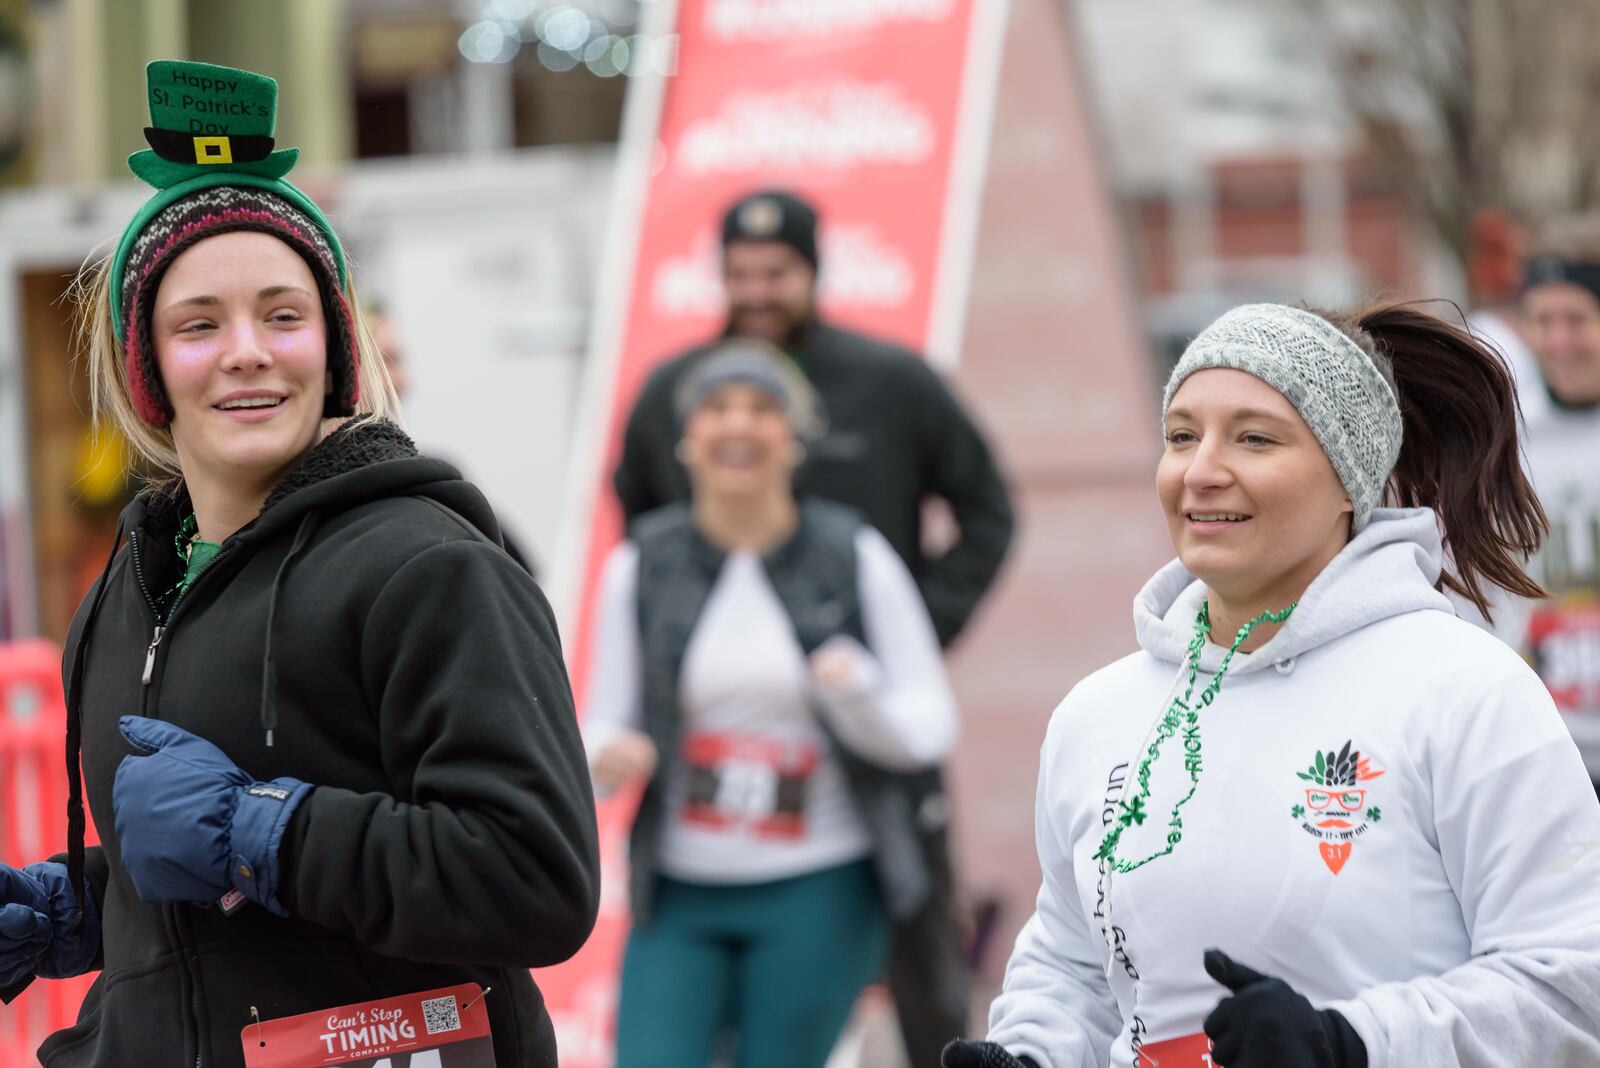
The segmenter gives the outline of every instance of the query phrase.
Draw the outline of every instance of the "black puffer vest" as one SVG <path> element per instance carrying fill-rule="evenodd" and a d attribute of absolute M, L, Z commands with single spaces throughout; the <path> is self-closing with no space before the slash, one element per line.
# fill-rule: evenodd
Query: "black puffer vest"
<path fill-rule="evenodd" d="M 689 504 L 678 502 L 640 517 L 629 533 L 639 550 L 638 601 L 644 681 L 644 726 L 661 756 L 661 763 L 644 796 L 631 832 L 630 855 L 632 903 L 636 923 L 648 923 L 656 880 L 659 843 L 667 814 L 664 790 L 680 759 L 679 675 L 689 643 L 726 556 L 705 540 L 694 526 Z M 855 536 L 864 522 L 852 509 L 810 498 L 801 503 L 797 528 L 790 539 L 763 558 L 764 570 L 788 616 L 801 648 L 808 655 L 834 635 L 848 635 L 867 647 L 858 590 Z M 833 746 L 874 843 L 874 866 L 891 920 L 909 920 L 932 893 L 929 850 L 938 847 L 943 825 L 919 827 L 918 810 L 943 812 L 942 804 L 928 805 L 922 795 L 926 773 L 898 773 L 876 765 L 847 749 L 819 714 L 817 720 Z"/>

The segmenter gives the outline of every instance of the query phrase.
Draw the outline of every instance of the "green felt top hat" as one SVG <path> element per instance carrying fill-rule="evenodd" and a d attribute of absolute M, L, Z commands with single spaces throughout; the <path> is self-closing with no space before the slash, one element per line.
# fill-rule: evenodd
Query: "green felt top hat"
<path fill-rule="evenodd" d="M 296 163 L 298 148 L 274 150 L 278 87 L 272 78 L 253 72 L 198 62 L 160 60 L 149 63 L 146 69 L 151 126 L 143 130 L 151 148 L 133 154 L 128 162 L 133 173 L 160 190 L 201 175 L 223 172 L 274 179 L 283 177 Z"/>
<path fill-rule="evenodd" d="M 264 232 L 281 240 L 304 259 L 316 281 L 326 317 L 328 358 L 332 387 L 323 407 L 325 416 L 354 415 L 360 394 L 360 351 L 348 297 L 348 263 L 336 233 L 315 203 L 284 177 L 298 159 L 298 149 L 274 150 L 277 86 L 273 79 L 253 72 L 203 63 L 159 60 L 146 66 L 151 125 L 144 131 L 151 148 L 129 157 L 130 170 L 156 189 L 125 228 L 110 263 L 107 284 L 111 318 L 120 341 L 130 400 L 141 418 L 154 427 L 168 426 L 175 415 L 165 391 L 150 333 L 150 309 L 164 270 L 190 247 L 213 236 L 242 231 Z"/>
<path fill-rule="evenodd" d="M 146 65 L 146 78 L 152 126 L 143 131 L 152 148 L 134 153 L 127 161 L 131 171 L 157 190 L 127 224 L 112 258 L 110 285 L 111 311 L 120 338 L 126 340 L 123 298 L 124 273 L 131 253 L 145 227 L 169 206 L 203 190 L 223 185 L 259 189 L 278 195 L 306 214 L 325 235 L 333 254 L 341 287 L 348 282 L 348 263 L 337 235 L 317 204 L 284 177 L 298 160 L 298 148 L 274 149 L 278 86 L 274 79 L 251 71 L 197 62 L 158 59 Z"/>

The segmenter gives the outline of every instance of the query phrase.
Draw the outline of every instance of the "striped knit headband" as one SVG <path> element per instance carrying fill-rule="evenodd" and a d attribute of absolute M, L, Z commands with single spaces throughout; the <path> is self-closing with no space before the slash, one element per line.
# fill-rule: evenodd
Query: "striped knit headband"
<path fill-rule="evenodd" d="M 1378 502 L 1399 455 L 1402 439 L 1402 419 L 1395 393 L 1370 357 L 1331 323 L 1314 313 L 1284 305 L 1258 304 L 1236 307 L 1219 318 L 1190 343 L 1169 378 L 1161 407 L 1164 416 L 1183 381 L 1194 372 L 1209 368 L 1230 368 L 1250 373 L 1274 388 L 1293 404 L 1324 450 L 1354 507 L 1354 531 L 1364 527 Z"/>
<path fill-rule="evenodd" d="M 318 284 L 326 325 L 329 368 L 333 375 L 333 390 L 325 406 L 325 415 L 351 415 L 356 411 L 357 384 L 354 322 L 339 282 L 339 272 L 328 237 L 311 219 L 277 194 L 258 188 L 216 185 L 191 193 L 169 204 L 143 227 L 132 243 L 121 278 L 116 281 L 126 374 L 133 403 L 141 418 L 155 426 L 166 426 L 174 414 L 160 377 L 150 334 L 152 306 L 162 276 L 179 254 L 205 238 L 228 232 L 249 231 L 268 233 L 285 242 L 305 260 Z"/>
<path fill-rule="evenodd" d="M 326 324 L 328 366 L 334 384 L 324 408 L 324 416 L 354 415 L 358 399 L 358 359 L 353 315 L 345 295 L 349 269 L 336 233 L 313 201 L 283 177 L 299 156 L 296 148 L 273 150 L 277 87 L 272 79 L 247 71 L 190 62 L 156 61 L 146 67 L 153 126 L 144 130 L 151 147 L 129 157 L 130 170 L 158 189 L 128 224 L 111 260 L 109 284 L 112 319 L 121 343 L 131 399 L 140 417 L 153 426 L 168 426 L 173 415 L 150 339 L 151 305 L 164 273 L 177 256 L 200 241 L 226 232 L 251 231 L 272 234 L 304 258 L 317 282 Z"/>

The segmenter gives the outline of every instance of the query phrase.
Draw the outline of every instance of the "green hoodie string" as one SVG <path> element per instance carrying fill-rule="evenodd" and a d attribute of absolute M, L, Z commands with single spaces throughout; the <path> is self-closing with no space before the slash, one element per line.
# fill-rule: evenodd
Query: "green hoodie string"
<path fill-rule="evenodd" d="M 1175 697 L 1159 724 L 1154 738 L 1137 768 L 1138 792 L 1132 799 L 1118 802 L 1119 813 L 1113 827 L 1106 833 L 1094 858 L 1107 861 L 1116 872 L 1125 874 L 1172 852 L 1182 837 L 1181 809 L 1195 794 L 1202 766 L 1202 752 L 1197 708 L 1191 706 L 1190 700 L 1198 674 L 1201 654 L 1210 634 L 1209 600 L 1203 602 L 1195 621 L 1195 634 L 1188 646 L 1189 680 L 1182 697 Z M 1185 767 L 1191 780 L 1190 790 L 1172 807 L 1165 847 L 1133 863 L 1115 857 L 1115 849 L 1125 829 L 1134 824 L 1142 825 L 1149 816 L 1144 804 L 1150 795 L 1150 775 L 1164 742 L 1178 733 L 1181 727 L 1184 733 Z M 1287 620 L 1298 602 L 1276 612 L 1263 612 L 1241 627 L 1208 686 L 1200 693 L 1199 708 L 1209 706 L 1216 697 L 1233 656 L 1257 626 L 1265 622 L 1281 623 Z"/>

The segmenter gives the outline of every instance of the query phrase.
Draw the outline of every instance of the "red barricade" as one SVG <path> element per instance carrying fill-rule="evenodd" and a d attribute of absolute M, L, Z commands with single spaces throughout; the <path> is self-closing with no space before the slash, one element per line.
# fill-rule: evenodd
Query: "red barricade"
<path fill-rule="evenodd" d="M 0 644 L 0 861 L 20 866 L 64 851 L 66 844 L 66 778 L 64 752 L 66 713 L 61 677 L 61 649 L 49 641 L 33 640 Z M 93 975 L 65 981 L 39 980 L 9 1006 L 0 1007 L 0 1068 L 19 1068 L 37 1064 L 34 1051 L 46 1035 L 72 1023 Z M 96 842 L 91 823 L 88 841 Z"/>

